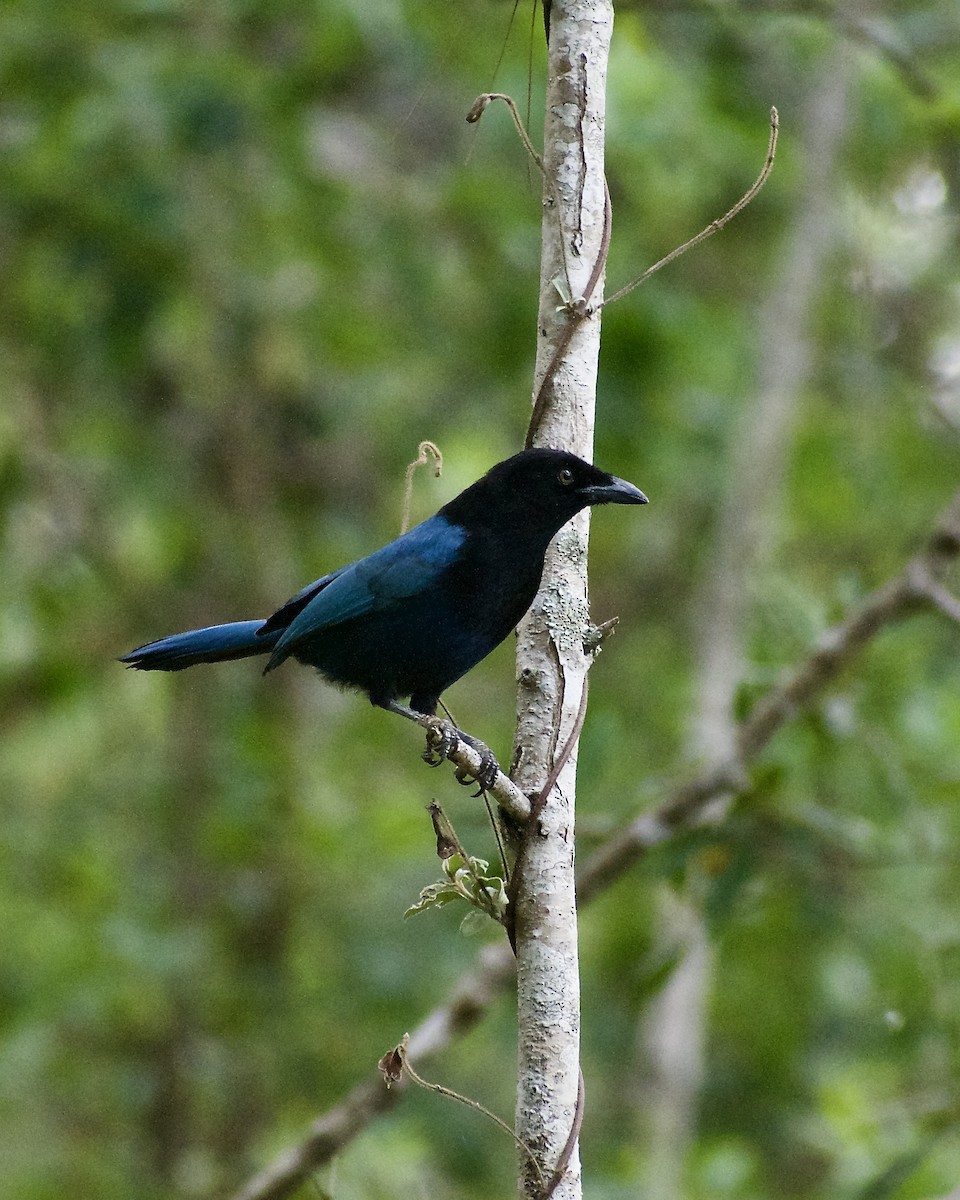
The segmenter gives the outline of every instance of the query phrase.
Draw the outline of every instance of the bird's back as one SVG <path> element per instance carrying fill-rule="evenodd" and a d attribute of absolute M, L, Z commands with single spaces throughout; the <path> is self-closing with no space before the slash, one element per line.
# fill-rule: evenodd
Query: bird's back
<path fill-rule="evenodd" d="M 377 705 L 407 695 L 420 711 L 433 711 L 442 692 L 479 662 L 511 632 L 533 600 L 541 577 L 545 546 L 524 547 L 518 538 L 505 539 L 480 528 L 468 531 L 455 556 L 430 579 L 430 584 L 348 620 L 320 628 L 289 643 L 289 655 L 320 670 L 330 681 L 363 689 Z"/>

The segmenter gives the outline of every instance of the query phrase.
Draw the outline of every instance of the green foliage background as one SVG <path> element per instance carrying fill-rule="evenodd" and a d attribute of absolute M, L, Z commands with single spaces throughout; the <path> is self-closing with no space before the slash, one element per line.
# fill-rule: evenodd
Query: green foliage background
<path fill-rule="evenodd" d="M 443 480 L 418 479 L 414 508 L 424 516 L 522 441 L 535 341 L 540 191 L 503 110 L 468 128 L 462 117 L 481 90 L 526 95 L 530 10 L 519 12 L 500 64 L 511 3 L 336 0 L 319 3 L 29 0 L 0 8 L 0 919 L 0 1176 L 10 1197 L 188 1197 L 226 1194 L 339 1098 L 444 995 L 475 952 L 450 909 L 403 922 L 400 914 L 438 873 L 424 804 L 438 796 L 475 854 L 492 850 L 478 806 L 419 763 L 416 732 L 291 666 L 263 681 L 254 663 L 164 677 L 125 672 L 112 660 L 143 640 L 194 625 L 267 613 L 307 580 L 382 543 L 398 531 L 404 468 L 425 436 L 445 451 Z M 599 513 L 592 538 L 593 616 L 622 623 L 596 665 L 581 758 L 581 848 L 655 801 L 699 757 L 689 735 L 710 553 L 742 404 L 757 384 L 759 312 L 777 279 L 785 236 L 808 182 L 798 144 L 801 106 L 832 54 L 850 69 L 848 129 L 832 193 L 839 236 L 824 267 L 809 339 L 811 358 L 765 562 L 741 564 L 751 615 L 745 704 L 806 653 L 819 631 L 902 564 L 960 480 L 960 307 L 956 266 L 960 145 L 960 13 L 950 0 L 912 0 L 848 12 L 828 4 L 620 4 L 610 76 L 608 166 L 615 215 L 610 291 L 722 213 L 758 172 L 771 102 L 784 121 L 778 165 L 765 192 L 732 226 L 605 313 L 596 460 L 649 492 L 649 510 Z M 592 1198 L 644 1195 L 650 1144 L 640 1020 L 679 951 L 662 929 L 658 895 L 675 888 L 705 914 L 713 955 L 703 1079 L 683 1180 L 689 1197 L 937 1197 L 960 1179 L 960 854 L 960 631 L 929 615 L 886 631 L 819 706 L 776 737 L 724 825 L 665 847 L 584 914 L 585 1175 Z M 515 1154 L 504 1135 L 472 1113 L 420 1092 L 370 1129 L 320 1181 L 337 1198 L 509 1195 Z M 506 997 L 487 1022 L 427 1073 L 509 1115 L 513 1096 L 512 1006 Z M 508 756 L 513 702 L 511 647 L 505 646 L 449 694 L 459 720 Z M 544 60 L 537 15 L 532 37 L 533 136 Z"/>

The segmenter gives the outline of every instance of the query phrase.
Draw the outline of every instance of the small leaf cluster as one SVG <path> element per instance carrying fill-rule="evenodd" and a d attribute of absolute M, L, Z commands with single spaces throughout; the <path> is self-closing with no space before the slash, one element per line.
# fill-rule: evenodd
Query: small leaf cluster
<path fill-rule="evenodd" d="M 408 917 L 462 899 L 472 906 L 473 910 L 466 915 L 460 927 L 462 932 L 477 932 L 485 923 L 484 916 L 503 924 L 508 905 L 507 883 L 501 876 L 489 873 L 489 863 L 484 859 L 455 852 L 441 861 L 445 878 L 422 889 L 418 902 L 406 910 L 404 916 Z"/>

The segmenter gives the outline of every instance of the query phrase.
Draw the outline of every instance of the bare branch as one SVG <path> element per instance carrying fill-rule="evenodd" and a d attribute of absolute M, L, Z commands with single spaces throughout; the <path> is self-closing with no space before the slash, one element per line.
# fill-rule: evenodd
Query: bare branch
<path fill-rule="evenodd" d="M 296 1192 L 317 1168 L 330 1161 L 339 1150 L 370 1124 L 373 1119 L 396 1102 L 400 1088 L 388 1089 L 379 1072 L 358 1085 L 342 1102 L 315 1120 L 303 1140 L 280 1154 L 269 1166 L 249 1180 L 234 1196 L 232 1200 L 285 1200 Z"/>
<path fill-rule="evenodd" d="M 542 174 L 544 170 L 542 158 L 535 150 L 519 114 L 516 104 L 509 95 L 501 93 L 485 93 L 478 96 L 466 117 L 467 123 L 478 123 L 486 109 L 492 101 L 498 100 L 507 105 L 522 143 L 535 164 Z"/>
<path fill-rule="evenodd" d="M 487 763 L 479 750 L 459 737 L 455 737 L 453 746 L 449 744 L 449 732 L 459 735 L 460 731 L 435 717 L 419 715 L 418 723 L 426 730 L 427 746 L 424 756 L 429 765 L 436 766 L 444 758 L 455 764 L 458 782 L 466 784 L 482 780 L 482 790 L 494 798 L 502 809 L 517 822 L 526 822 L 531 817 L 531 801 L 498 766 L 495 777 L 491 780 L 485 778 Z"/>
<path fill-rule="evenodd" d="M 414 1083 L 423 1088 L 459 1102 L 487 1117 L 511 1137 L 520 1150 L 525 1154 L 543 1188 L 544 1180 L 540 1166 L 531 1150 L 505 1121 L 479 1102 L 443 1085 L 423 1079 L 410 1064 L 408 1050 L 410 1037 L 406 1033 L 394 1052 L 399 1059 L 402 1069 Z"/>
<path fill-rule="evenodd" d="M 954 622 L 960 623 L 960 599 L 938 580 L 931 576 L 925 564 L 915 561 L 913 565 L 913 577 L 911 582 L 917 596 L 927 601 L 935 608 Z"/>
<path fill-rule="evenodd" d="M 824 632 L 810 656 L 781 683 L 758 701 L 737 731 L 735 760 L 715 765 L 693 780 L 678 785 L 656 812 L 642 814 L 608 842 L 589 859 L 577 885 L 581 904 L 589 900 L 648 851 L 691 822 L 713 799 L 746 787 L 745 767 L 768 743 L 776 732 L 808 706 L 883 628 L 924 607 L 943 612 L 943 577 L 960 555 L 960 491 L 940 517 L 923 551 L 908 562 L 901 572 L 869 595 L 843 622 Z M 957 618 L 950 604 L 946 615 Z"/>
<path fill-rule="evenodd" d="M 770 131 L 766 159 L 758 177 L 744 195 L 720 218 L 712 222 L 696 235 L 645 270 L 640 276 L 611 295 L 596 308 L 603 308 L 625 297 L 654 273 L 718 232 L 753 200 L 766 182 L 773 168 L 779 130 L 779 114 L 775 106 L 770 109 Z"/>

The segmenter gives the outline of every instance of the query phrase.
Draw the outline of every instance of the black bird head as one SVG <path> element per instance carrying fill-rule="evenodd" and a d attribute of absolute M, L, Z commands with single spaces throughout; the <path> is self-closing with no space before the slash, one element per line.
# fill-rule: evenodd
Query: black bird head
<path fill-rule="evenodd" d="M 599 504 L 647 504 L 647 497 L 632 484 L 609 474 L 566 451 L 538 448 L 525 450 L 494 466 L 479 480 L 441 510 L 452 521 L 461 521 L 468 516 L 471 521 L 481 521 L 488 506 L 495 505 L 500 522 L 506 513 L 528 531 L 532 526 L 544 531 L 550 537 L 583 508 Z"/>

